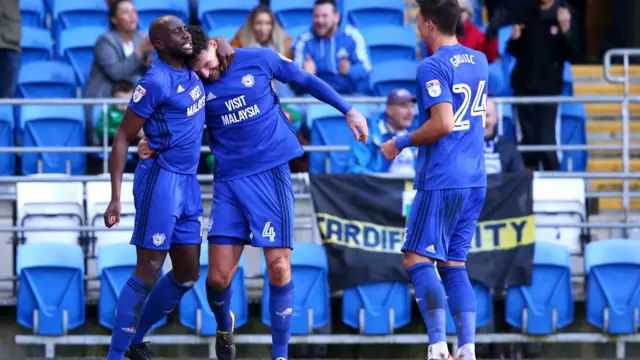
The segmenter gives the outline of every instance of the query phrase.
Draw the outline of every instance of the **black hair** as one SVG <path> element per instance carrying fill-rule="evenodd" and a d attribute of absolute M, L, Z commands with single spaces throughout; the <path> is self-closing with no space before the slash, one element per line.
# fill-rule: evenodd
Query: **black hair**
<path fill-rule="evenodd" d="M 112 87 L 111 94 L 112 98 L 116 93 L 121 92 L 129 92 L 133 91 L 133 89 L 134 85 L 130 82 L 126 80 L 118 80 L 120 81 L 115 81 Z"/>
<path fill-rule="evenodd" d="M 110 29 L 114 30 L 115 26 L 111 20 L 111 19 L 117 16 L 117 12 L 120 4 L 126 2 L 134 3 L 133 2 L 132 0 L 114 0 L 109 2 L 109 21 Z"/>
<path fill-rule="evenodd" d="M 461 15 L 461 10 L 457 0 L 417 0 L 421 15 L 426 20 L 431 20 L 442 34 L 452 36 L 456 34 L 456 27 Z"/>
<path fill-rule="evenodd" d="M 187 30 L 191 36 L 192 40 L 192 54 L 186 59 L 189 63 L 194 60 L 204 51 L 208 49 L 211 38 L 207 34 L 201 26 L 192 25 L 188 26 Z"/>
<path fill-rule="evenodd" d="M 335 0 L 315 0 L 314 5 L 314 7 L 320 5 L 331 4 L 333 7 L 335 12 L 337 12 L 338 11 L 337 4 Z"/>

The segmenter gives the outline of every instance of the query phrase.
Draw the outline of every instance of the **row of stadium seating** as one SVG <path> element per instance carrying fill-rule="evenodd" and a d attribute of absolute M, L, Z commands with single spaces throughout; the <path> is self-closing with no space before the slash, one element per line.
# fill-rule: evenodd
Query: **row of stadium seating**
<path fill-rule="evenodd" d="M 17 301 L 18 323 L 40 335 L 62 335 L 86 322 L 83 249 L 77 245 L 48 243 L 23 245 L 18 248 L 17 271 L 20 282 Z M 637 285 L 640 280 L 640 244 L 627 240 L 604 240 L 587 245 L 585 252 L 585 271 L 588 277 L 586 307 L 587 321 L 608 334 L 631 334 L 638 332 L 638 309 L 640 302 Z M 507 291 L 505 302 L 505 316 L 508 323 L 529 335 L 550 335 L 574 321 L 574 302 L 571 285 L 570 255 L 566 247 L 548 242 L 536 242 L 532 282 L 531 286 L 510 287 Z M 342 318 L 344 323 L 364 334 L 389 334 L 411 322 L 412 304 L 409 285 L 395 282 L 373 282 L 345 290 L 343 295 Z M 331 316 L 327 258 L 323 246 L 297 241 L 291 259 L 293 280 L 296 284 L 292 331 L 296 335 L 308 334 L 328 324 Z M 98 315 L 100 324 L 108 328 L 113 328 L 115 307 L 120 290 L 136 266 L 135 248 L 127 244 L 112 244 L 100 248 L 98 255 L 98 274 L 101 280 Z M 201 276 L 195 286 L 183 299 L 179 308 L 180 323 L 202 335 L 214 335 L 216 330 L 215 319 L 208 305 L 205 287 L 205 276 Z M 242 264 L 231 282 L 234 294 L 231 307 L 236 316 L 236 329 L 248 321 L 248 304 Z M 475 282 L 477 314 L 477 327 L 488 325 L 493 321 L 493 301 L 490 290 Z M 270 327 L 268 278 L 263 260 L 261 266 L 265 281 L 262 296 L 262 322 Z M 207 274 L 207 246 L 201 254 L 201 274 Z M 453 334 L 455 329 L 449 315 L 447 332 Z M 155 325 L 161 326 L 166 319 Z"/>

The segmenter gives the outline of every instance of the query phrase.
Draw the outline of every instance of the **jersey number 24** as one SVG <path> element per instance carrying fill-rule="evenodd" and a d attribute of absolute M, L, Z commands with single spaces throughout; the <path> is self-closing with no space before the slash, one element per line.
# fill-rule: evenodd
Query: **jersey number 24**
<path fill-rule="evenodd" d="M 459 131 L 468 130 L 470 127 L 470 121 L 464 118 L 467 114 L 471 100 L 472 92 L 470 86 L 467 84 L 462 83 L 460 84 L 455 84 L 452 89 L 454 93 L 461 94 L 463 95 L 463 101 L 461 105 L 454 114 L 454 126 L 453 131 Z M 482 126 L 485 127 L 486 119 L 487 101 L 487 97 L 484 93 L 484 90 L 486 82 L 483 80 L 479 82 L 471 108 L 470 116 L 482 116 Z"/>

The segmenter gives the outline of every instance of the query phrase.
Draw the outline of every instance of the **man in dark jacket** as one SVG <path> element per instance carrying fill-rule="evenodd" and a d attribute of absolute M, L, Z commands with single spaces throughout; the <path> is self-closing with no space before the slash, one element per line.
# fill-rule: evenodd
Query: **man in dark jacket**
<path fill-rule="evenodd" d="M 16 93 L 18 76 L 21 65 L 21 49 L 20 45 L 21 39 L 21 19 L 19 9 L 19 0 L 0 0 L 0 98 L 12 98 L 16 97 Z"/>
<path fill-rule="evenodd" d="M 487 175 L 492 174 L 521 172 L 525 170 L 524 162 L 521 155 L 518 151 L 513 143 L 506 139 L 500 138 L 496 131 L 497 117 L 496 104 L 490 99 L 487 104 L 485 131 L 485 146 L 484 151 L 486 171 Z"/>
<path fill-rule="evenodd" d="M 553 96 L 562 94 L 564 62 L 574 60 L 578 53 L 576 27 L 572 25 L 572 12 L 564 0 L 526 0 L 533 2 L 523 8 L 523 12 L 518 17 L 518 22 L 513 26 L 511 38 L 508 43 L 508 52 L 515 57 L 517 61 L 511 77 L 511 83 L 515 96 Z M 556 145 L 556 130 L 557 104 L 524 104 L 515 106 L 522 135 L 522 144 L 531 145 Z M 555 151 L 529 153 L 524 154 L 524 160 L 527 167 L 536 170 L 541 162 L 545 170 L 557 171 L 561 168 Z"/>

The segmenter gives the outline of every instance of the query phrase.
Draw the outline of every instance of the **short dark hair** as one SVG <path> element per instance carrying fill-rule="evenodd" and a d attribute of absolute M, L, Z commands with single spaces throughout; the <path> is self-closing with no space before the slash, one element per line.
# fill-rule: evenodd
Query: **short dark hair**
<path fill-rule="evenodd" d="M 456 27 L 461 14 L 461 10 L 457 0 L 417 0 L 422 17 L 426 20 L 431 20 L 442 34 L 452 36 L 456 34 Z"/>
<path fill-rule="evenodd" d="M 117 16 L 117 12 L 120 4 L 123 3 L 128 2 L 132 3 L 134 1 L 130 0 L 112 0 L 110 1 L 109 2 L 109 24 L 111 29 L 115 29 L 115 25 L 111 22 L 111 18 L 113 18 Z"/>
<path fill-rule="evenodd" d="M 335 0 L 315 0 L 314 5 L 314 7 L 320 5 L 331 4 L 333 7 L 335 12 L 337 12 L 338 11 L 337 4 Z"/>
<path fill-rule="evenodd" d="M 133 90 L 134 85 L 130 82 L 126 80 L 124 80 L 114 81 L 111 92 L 111 96 L 115 96 L 116 93 L 121 92 L 132 92 Z"/>
<path fill-rule="evenodd" d="M 204 51 L 208 49 L 210 41 L 210 38 L 201 26 L 192 25 L 188 26 L 187 30 L 191 36 L 192 40 L 192 53 L 186 61 L 191 62 L 196 58 Z"/>

